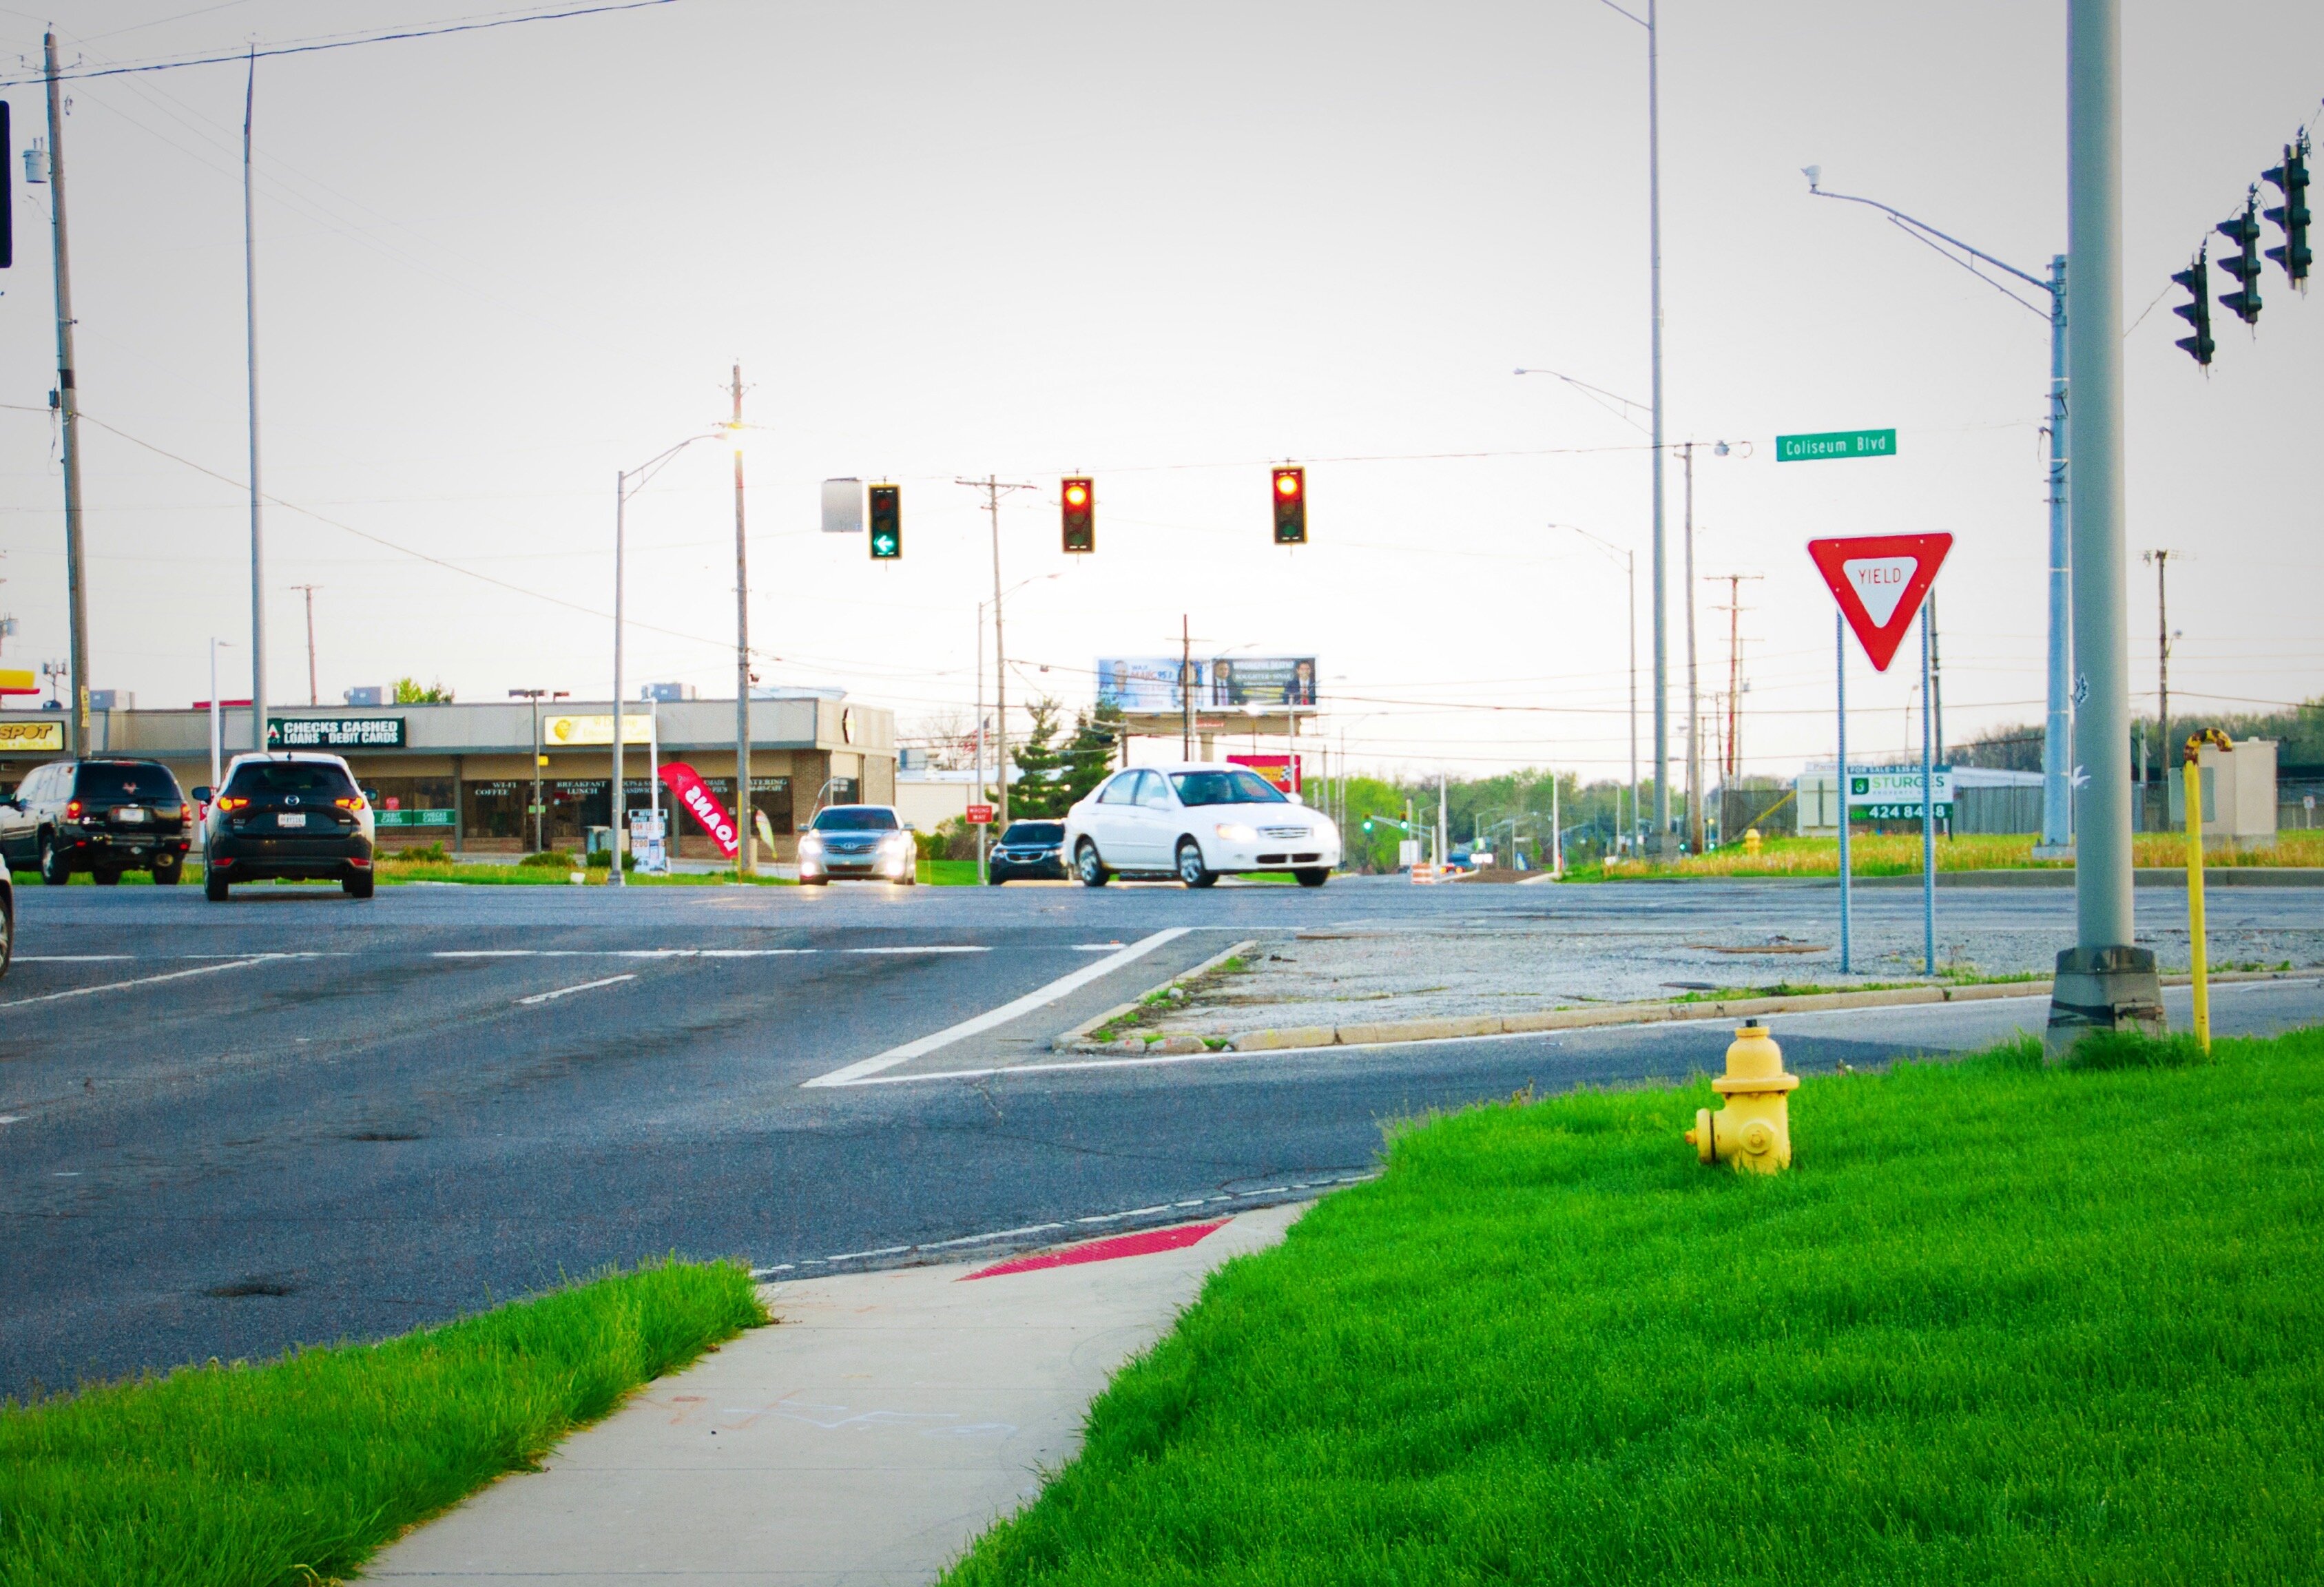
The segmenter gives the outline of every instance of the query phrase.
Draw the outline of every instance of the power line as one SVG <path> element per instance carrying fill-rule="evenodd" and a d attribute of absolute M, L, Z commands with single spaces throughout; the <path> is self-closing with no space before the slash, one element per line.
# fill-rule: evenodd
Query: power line
<path fill-rule="evenodd" d="M 58 72 L 56 81 L 70 81 L 150 73 L 206 65 L 244 62 L 254 58 L 272 58 L 327 51 L 392 42 L 404 42 L 504 28 L 531 23 L 558 21 L 676 4 L 676 0 L 611 0 L 604 4 L 575 7 L 555 12 L 493 16 L 431 27 L 352 36 L 325 37 L 260 49 L 246 47 L 230 52 Z M 0 88 L 12 88 L 46 81 L 45 76 L 0 80 Z"/>

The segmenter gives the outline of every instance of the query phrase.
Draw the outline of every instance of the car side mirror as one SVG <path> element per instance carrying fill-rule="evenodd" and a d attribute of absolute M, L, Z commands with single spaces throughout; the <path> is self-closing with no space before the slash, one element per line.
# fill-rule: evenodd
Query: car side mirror
<path fill-rule="evenodd" d="M 199 804 L 207 804 L 212 801 L 214 791 L 210 787 L 205 785 L 197 787 L 190 790 L 189 802 Z"/>

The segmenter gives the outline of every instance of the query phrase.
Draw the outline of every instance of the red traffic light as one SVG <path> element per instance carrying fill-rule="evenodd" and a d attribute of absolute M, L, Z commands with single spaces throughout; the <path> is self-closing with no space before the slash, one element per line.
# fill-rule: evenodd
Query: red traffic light
<path fill-rule="evenodd" d="M 1273 469 L 1273 498 L 1274 541 L 1278 544 L 1303 544 L 1306 541 L 1304 467 L 1286 465 Z"/>
<path fill-rule="evenodd" d="M 1061 483 L 1062 544 L 1065 552 L 1074 554 L 1087 554 L 1094 551 L 1094 521 L 1093 481 L 1086 476 L 1071 476 Z"/>

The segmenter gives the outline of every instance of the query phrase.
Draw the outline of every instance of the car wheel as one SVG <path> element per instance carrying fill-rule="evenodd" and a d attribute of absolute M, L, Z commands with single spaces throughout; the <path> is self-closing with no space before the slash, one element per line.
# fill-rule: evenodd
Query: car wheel
<path fill-rule="evenodd" d="M 1189 889 L 1209 888 L 1218 880 L 1216 874 L 1206 867 L 1198 844 L 1191 839 L 1181 840 L 1176 852 L 1176 870 L 1179 880 Z"/>
<path fill-rule="evenodd" d="M 343 890 L 347 895 L 357 900 L 366 900 L 374 896 L 375 878 L 373 872 L 364 871 L 346 875 L 342 881 Z"/>
<path fill-rule="evenodd" d="M 1329 870 L 1324 868 L 1304 868 L 1295 871 L 1295 876 L 1299 885 L 1307 888 L 1320 888 L 1325 884 L 1330 875 Z"/>
<path fill-rule="evenodd" d="M 214 869 L 208 869 L 205 877 L 205 892 L 208 900 L 214 902 L 226 902 L 229 896 L 229 883 L 224 872 Z"/>
<path fill-rule="evenodd" d="M 106 867 L 95 867 L 92 872 L 93 881 L 97 885 L 105 886 L 119 885 L 123 873 L 119 869 Z"/>
<path fill-rule="evenodd" d="M 43 884 L 52 886 L 65 885 L 69 880 L 70 871 L 69 862 L 57 846 L 53 835 L 44 834 L 40 840 L 38 867 Z"/>
<path fill-rule="evenodd" d="M 5 976 L 13 959 L 14 936 L 13 898 L 5 902 L 0 902 L 0 976 Z"/>
<path fill-rule="evenodd" d="M 992 886 L 1002 886 L 1005 879 L 998 873 L 988 870 L 987 880 L 987 884 Z"/>
<path fill-rule="evenodd" d="M 828 879 L 822 877 L 802 877 L 798 885 L 809 887 L 823 887 L 828 885 Z"/>
<path fill-rule="evenodd" d="M 152 869 L 152 880 L 157 885 L 175 885 L 183 879 L 183 862 L 180 856 L 157 857 Z"/>
<path fill-rule="evenodd" d="M 1102 887 L 1111 880 L 1111 874 L 1102 863 L 1096 846 L 1092 839 L 1084 838 L 1076 849 L 1076 873 L 1083 885 L 1093 888 Z"/>

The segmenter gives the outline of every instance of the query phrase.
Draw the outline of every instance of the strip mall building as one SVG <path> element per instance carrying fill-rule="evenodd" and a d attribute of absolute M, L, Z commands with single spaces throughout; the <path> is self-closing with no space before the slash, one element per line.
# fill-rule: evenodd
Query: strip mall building
<path fill-rule="evenodd" d="M 397 845 L 439 842 L 457 850 L 512 852 L 531 847 L 534 759 L 539 754 L 546 840 L 552 847 L 578 848 L 588 827 L 613 826 L 611 787 L 612 705 L 542 701 L 536 749 L 534 708 L 525 702 L 424 704 L 349 709 L 281 708 L 268 712 L 272 748 L 313 749 L 343 755 L 379 810 L 382 842 Z M 770 823 L 780 858 L 792 857 L 796 835 L 824 805 L 894 801 L 896 758 L 893 713 L 827 696 L 798 694 L 750 702 L 752 804 Z M 735 702 L 701 699 L 630 705 L 624 711 L 626 806 L 649 806 L 649 739 L 658 738 L 659 759 L 688 763 L 729 811 L 735 808 Z M 210 715 L 204 709 L 94 712 L 88 752 L 134 755 L 168 764 L 188 791 L 210 781 Z M 33 766 L 61 757 L 64 743 L 61 712 L 0 712 L 0 789 L 12 790 Z M 659 797 L 680 857 L 715 858 L 715 843 L 691 817 L 676 811 L 666 786 Z M 226 760 L 251 746 L 251 712 L 230 706 L 220 712 Z"/>

